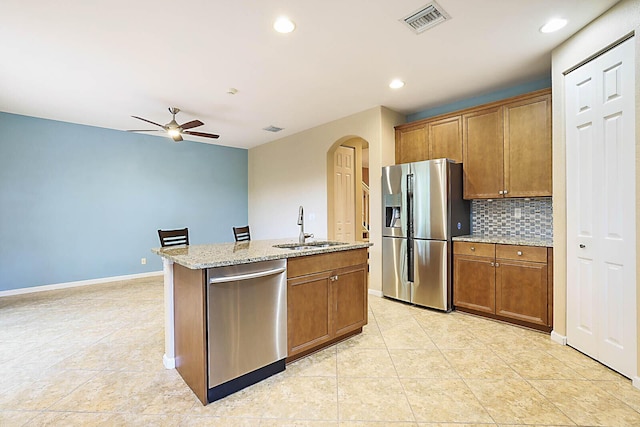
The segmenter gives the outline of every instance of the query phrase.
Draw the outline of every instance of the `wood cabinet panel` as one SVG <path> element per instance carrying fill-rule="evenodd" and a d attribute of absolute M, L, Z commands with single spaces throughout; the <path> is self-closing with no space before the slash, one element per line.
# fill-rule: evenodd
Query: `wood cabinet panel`
<path fill-rule="evenodd" d="M 355 265 L 363 264 L 367 263 L 368 256 L 368 252 L 366 248 L 361 248 L 347 251 L 335 252 L 290 258 L 287 259 L 287 277 L 292 278 L 313 273 L 327 271 Z"/>
<path fill-rule="evenodd" d="M 425 125 L 418 125 L 420 126 L 400 130 L 396 130 L 396 164 L 428 160 L 429 156 L 429 152 L 427 142 L 427 135 Z"/>
<path fill-rule="evenodd" d="M 463 156 L 464 174 L 464 199 L 495 198 L 502 197 L 500 192 L 504 188 L 503 181 L 503 111 L 501 106 L 474 112 L 463 115 L 463 131 L 464 151 Z"/>
<path fill-rule="evenodd" d="M 462 138 L 462 116 L 454 116 L 448 118 L 437 120 L 427 123 L 427 129 L 429 152 L 429 159 L 448 158 L 458 162 L 463 162 L 463 154 L 462 149 L 463 145 Z"/>
<path fill-rule="evenodd" d="M 496 259 L 496 291 L 495 295 L 496 305 L 496 314 L 507 317 L 547 327 L 548 320 L 547 291 L 547 263 L 528 262 L 502 259 Z"/>
<path fill-rule="evenodd" d="M 551 94 L 508 104 L 504 106 L 504 152 L 505 186 L 508 197 L 552 196 L 552 155 L 551 132 Z"/>
<path fill-rule="evenodd" d="M 547 247 L 539 247 L 515 245 L 496 244 L 495 257 L 498 258 L 522 261 L 527 261 L 545 263 L 547 262 Z"/>
<path fill-rule="evenodd" d="M 495 258 L 496 250 L 495 244 L 482 243 L 470 242 L 455 242 L 454 247 L 454 254 L 474 256 L 484 257 Z"/>
<path fill-rule="evenodd" d="M 454 242 L 454 292 L 453 297 L 454 307 L 490 317 L 549 331 L 552 324 L 553 304 L 553 289 L 552 274 L 553 248 L 512 245 L 460 242 Z M 490 254 L 494 250 L 495 256 L 478 256 L 470 251 L 471 245 L 477 245 L 476 251 L 483 255 Z"/>
<path fill-rule="evenodd" d="M 204 270 L 191 270 L 176 263 L 173 267 L 174 277 L 174 341 L 176 369 L 201 402 L 205 405 L 208 403 L 207 396 L 207 377 L 206 302 Z"/>
<path fill-rule="evenodd" d="M 352 269 L 336 272 L 337 277 L 334 284 L 336 310 L 335 323 L 335 335 L 341 335 L 360 328 L 366 324 L 368 311 L 367 304 L 367 297 L 368 293 L 366 275 L 367 275 L 366 266 L 362 266 Z"/>
<path fill-rule="evenodd" d="M 359 332 L 367 322 L 368 273 L 367 268 L 367 248 L 288 259 L 288 356 L 286 360 L 290 361 L 323 347 L 348 335 Z"/>
<path fill-rule="evenodd" d="M 300 352 L 318 345 L 331 339 L 333 332 L 332 328 L 333 314 L 330 275 L 326 273 L 319 273 L 296 279 L 289 279 L 287 287 L 287 330 L 289 354 Z"/>
<path fill-rule="evenodd" d="M 454 306 L 468 308 L 476 311 L 488 313 L 495 313 L 495 270 L 492 258 L 460 256 L 456 256 L 454 260 Z"/>
<path fill-rule="evenodd" d="M 543 197 L 552 195 L 551 93 L 549 88 L 515 97 L 396 127 L 396 163 L 400 163 L 446 157 L 463 162 L 464 178 L 464 198 L 477 199 L 511 197 Z"/>

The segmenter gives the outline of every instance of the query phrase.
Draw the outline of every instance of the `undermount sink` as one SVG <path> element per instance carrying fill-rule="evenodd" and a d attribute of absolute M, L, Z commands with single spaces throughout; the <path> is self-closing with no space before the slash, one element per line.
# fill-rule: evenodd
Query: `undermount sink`
<path fill-rule="evenodd" d="M 290 243 L 284 244 L 274 245 L 274 247 L 283 249 L 298 250 L 325 248 L 333 246 L 343 245 L 348 244 L 343 242 L 329 241 L 318 241 L 314 242 L 308 242 L 303 244 L 297 243 Z"/>

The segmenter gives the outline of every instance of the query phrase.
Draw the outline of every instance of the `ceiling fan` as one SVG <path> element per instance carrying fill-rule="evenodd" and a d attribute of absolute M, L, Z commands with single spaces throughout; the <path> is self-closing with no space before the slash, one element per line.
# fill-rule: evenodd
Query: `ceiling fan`
<path fill-rule="evenodd" d="M 175 119 L 176 114 L 180 112 L 180 109 L 175 107 L 167 108 L 172 115 L 172 120 L 165 125 L 162 125 L 146 119 L 136 116 L 130 116 L 132 117 L 160 127 L 169 134 L 169 135 L 175 142 L 179 142 L 183 140 L 182 135 L 184 134 L 215 139 L 219 138 L 219 135 L 209 133 L 190 131 L 188 130 L 205 124 L 199 120 L 195 120 L 179 125 Z M 149 130 L 127 130 L 130 132 L 141 132 L 158 131 L 158 129 L 153 129 Z"/>

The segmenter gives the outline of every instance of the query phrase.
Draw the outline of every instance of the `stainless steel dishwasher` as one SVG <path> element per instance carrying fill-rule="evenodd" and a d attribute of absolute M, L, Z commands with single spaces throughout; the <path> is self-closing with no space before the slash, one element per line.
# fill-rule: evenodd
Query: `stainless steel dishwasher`
<path fill-rule="evenodd" d="M 208 394 L 209 402 L 217 400 L 285 369 L 285 361 L 287 354 L 287 325 L 286 260 L 275 260 L 207 269 L 207 300 Z"/>

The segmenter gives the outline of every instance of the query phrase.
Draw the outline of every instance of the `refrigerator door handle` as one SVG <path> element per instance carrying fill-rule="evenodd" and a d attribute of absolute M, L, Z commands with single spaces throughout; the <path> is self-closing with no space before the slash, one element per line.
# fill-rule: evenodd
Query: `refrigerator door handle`
<path fill-rule="evenodd" d="M 407 176 L 407 218 L 407 282 L 414 282 L 414 243 L 413 245 L 414 227 L 413 186 L 414 175 L 410 173 Z"/>

